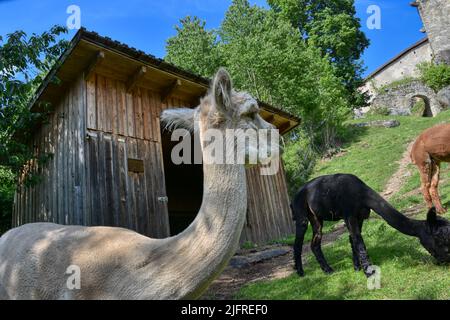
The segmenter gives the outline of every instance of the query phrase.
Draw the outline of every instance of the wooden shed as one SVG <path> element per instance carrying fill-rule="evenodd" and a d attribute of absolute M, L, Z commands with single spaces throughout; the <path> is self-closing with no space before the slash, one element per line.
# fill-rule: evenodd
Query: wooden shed
<path fill-rule="evenodd" d="M 32 142 L 36 153 L 51 154 L 50 160 L 40 166 L 31 161 L 23 170 L 22 181 L 28 172 L 37 172 L 41 177 L 40 182 L 30 187 L 20 182 L 15 196 L 13 226 L 31 222 L 46 221 L 63 224 L 120 226 L 131 229 L 148 236 L 158 238 L 166 237 L 180 232 L 194 219 L 202 200 L 203 178 L 201 165 L 174 165 L 170 160 L 171 143 L 169 134 L 160 128 L 159 116 L 163 109 L 180 106 L 195 107 L 208 88 L 209 80 L 179 69 L 159 59 L 95 33 L 81 29 L 72 40 L 69 47 L 38 90 L 30 107 L 37 112 L 44 102 L 51 103 L 52 111 L 48 120 L 37 128 Z M 286 182 L 283 167 L 275 176 L 261 176 L 257 168 L 247 169 L 249 197 L 247 219 L 241 240 L 262 243 L 284 236 L 293 232 Z M 299 119 L 261 102 L 261 116 L 278 127 L 282 134 L 298 125 Z"/>

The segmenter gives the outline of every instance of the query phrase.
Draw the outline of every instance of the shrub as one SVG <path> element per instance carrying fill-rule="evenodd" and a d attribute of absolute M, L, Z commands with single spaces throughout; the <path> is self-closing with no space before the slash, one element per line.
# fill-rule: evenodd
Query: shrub
<path fill-rule="evenodd" d="M 315 146 L 311 138 L 301 133 L 293 133 L 295 135 L 287 145 L 283 154 L 284 165 L 289 188 L 289 193 L 292 195 L 303 185 L 308 181 L 317 161 L 320 157 L 320 153 Z"/>
<path fill-rule="evenodd" d="M 0 235 L 8 229 L 10 228 L 14 194 L 15 190 L 15 183 L 14 174 L 8 169 L 0 165 Z"/>
<path fill-rule="evenodd" d="M 445 87 L 450 85 L 450 66 L 446 64 L 422 63 L 417 66 L 420 73 L 420 78 L 422 82 L 431 88 L 436 92 L 440 90 Z"/>

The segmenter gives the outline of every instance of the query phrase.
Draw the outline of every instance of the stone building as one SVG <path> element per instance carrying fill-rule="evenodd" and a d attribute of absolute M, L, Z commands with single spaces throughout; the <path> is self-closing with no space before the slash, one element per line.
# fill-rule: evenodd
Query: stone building
<path fill-rule="evenodd" d="M 406 78 L 414 78 L 418 76 L 418 71 L 416 67 L 419 63 L 432 61 L 433 54 L 428 37 L 425 37 L 400 53 L 396 56 L 378 68 L 366 77 L 365 84 L 360 88 L 364 92 L 368 92 L 373 97 L 376 93 L 376 89 L 387 85 L 395 81 L 399 81 Z"/>
<path fill-rule="evenodd" d="M 403 51 L 393 58 L 378 68 L 367 77 L 360 91 L 368 93 L 370 97 L 370 106 L 361 112 L 366 112 L 371 108 L 383 107 L 389 109 L 391 114 L 409 114 L 413 105 L 420 99 L 424 102 L 423 116 L 434 116 L 443 109 L 448 107 L 448 88 L 443 89 L 442 92 L 435 92 L 418 80 L 418 74 L 417 65 L 424 62 L 450 63 L 450 0 L 417 0 L 410 5 L 417 8 L 424 25 L 421 31 L 426 32 L 427 36 Z"/>
<path fill-rule="evenodd" d="M 434 55 L 435 61 L 439 63 L 445 63 L 450 64 L 450 0 L 417 0 L 410 5 L 417 7 L 424 25 L 424 29 L 428 36 Z"/>

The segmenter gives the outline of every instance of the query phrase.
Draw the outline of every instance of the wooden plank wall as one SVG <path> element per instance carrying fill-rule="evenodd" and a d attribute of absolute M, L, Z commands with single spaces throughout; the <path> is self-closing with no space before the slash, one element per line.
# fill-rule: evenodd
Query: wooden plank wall
<path fill-rule="evenodd" d="M 88 193 L 91 197 L 88 204 L 87 213 L 90 225 L 102 225 L 119 226 L 129 228 L 151 237 L 162 238 L 170 235 L 167 204 L 159 199 L 166 196 L 159 116 L 163 109 L 174 106 L 190 106 L 187 102 L 174 98 L 170 98 L 163 104 L 159 93 L 138 86 L 131 92 L 126 92 L 126 86 L 124 82 L 97 74 L 87 81 L 87 100 L 88 156 L 87 165 Z M 138 159 L 144 161 L 144 173 L 130 172 L 128 166 L 128 159 Z"/>
<path fill-rule="evenodd" d="M 88 224 L 93 225 L 119 226 L 131 229 L 148 236 L 162 238 L 169 235 L 167 210 L 164 202 L 158 201 L 158 197 L 165 197 L 164 179 L 160 154 L 160 145 L 152 141 L 119 136 L 99 131 L 88 130 L 88 192 L 90 196 L 87 210 Z M 138 173 L 128 171 L 128 158 L 144 160 L 144 172 Z"/>
<path fill-rule="evenodd" d="M 36 155 L 43 154 L 52 156 L 45 164 L 38 165 L 36 161 L 31 161 L 25 168 L 16 192 L 13 219 L 13 227 L 29 222 L 44 221 L 67 224 L 85 224 L 83 219 L 85 180 L 84 143 L 85 131 L 84 114 L 85 84 L 84 79 L 80 76 L 66 93 L 49 117 L 47 123 L 43 124 L 39 131 L 35 135 L 33 143 Z M 40 181 L 32 186 L 28 186 L 23 183 L 28 171 L 38 173 Z"/>
<path fill-rule="evenodd" d="M 294 233 L 294 227 L 291 210 L 289 204 L 290 202 L 288 194 L 284 168 L 280 160 L 280 169 L 277 174 L 268 176 L 261 175 L 259 166 L 257 166 L 246 169 L 246 173 L 248 190 L 248 203 L 247 218 L 241 239 L 241 243 L 248 241 L 252 243 L 261 244 L 265 244 L 269 241 L 281 238 Z"/>

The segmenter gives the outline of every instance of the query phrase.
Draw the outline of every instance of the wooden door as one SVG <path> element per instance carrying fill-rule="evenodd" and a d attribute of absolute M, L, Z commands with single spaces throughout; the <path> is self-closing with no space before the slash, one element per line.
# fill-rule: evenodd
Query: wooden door
<path fill-rule="evenodd" d="M 98 131 L 89 130 L 87 142 L 88 159 L 87 163 L 88 187 L 88 224 L 97 225 L 118 226 L 131 229 L 150 237 L 161 238 L 169 236 L 169 228 L 163 165 L 161 147 L 160 143 L 147 140 L 115 135 Z"/>

